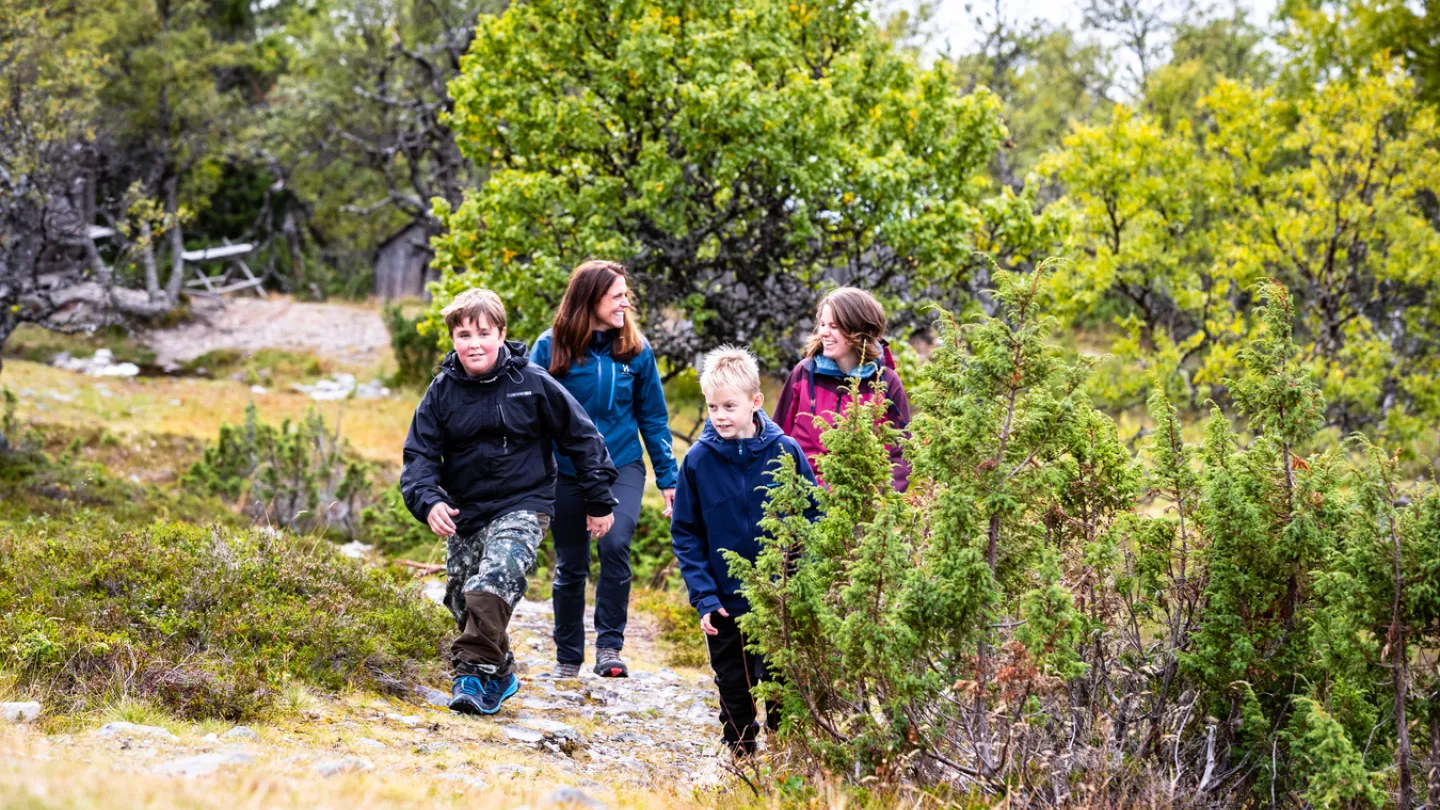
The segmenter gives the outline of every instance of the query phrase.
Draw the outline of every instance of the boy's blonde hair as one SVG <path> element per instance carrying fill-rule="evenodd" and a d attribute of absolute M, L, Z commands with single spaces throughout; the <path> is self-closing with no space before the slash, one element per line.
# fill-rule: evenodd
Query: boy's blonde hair
<path fill-rule="evenodd" d="M 707 397 L 718 391 L 725 390 L 738 392 L 751 397 L 761 392 L 758 363 L 754 355 L 747 349 L 730 345 L 725 345 L 708 352 L 703 359 L 700 387 Z"/>
<path fill-rule="evenodd" d="M 453 335 L 454 330 L 467 320 L 471 320 L 478 326 L 482 318 L 494 328 L 502 332 L 506 330 L 507 320 L 504 304 L 496 293 L 482 288 L 472 288 L 461 293 L 440 311 L 448 330 Z"/>

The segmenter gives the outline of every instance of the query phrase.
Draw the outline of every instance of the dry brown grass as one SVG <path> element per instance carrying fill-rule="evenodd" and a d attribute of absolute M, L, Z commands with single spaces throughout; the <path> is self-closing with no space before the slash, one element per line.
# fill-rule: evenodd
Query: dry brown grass
<path fill-rule="evenodd" d="M 339 419 L 341 431 L 364 459 L 398 467 L 401 447 L 420 394 L 401 390 L 388 399 L 317 403 L 300 392 L 267 388 L 266 394 L 255 394 L 242 381 L 187 378 L 95 378 L 23 360 L 6 359 L 0 383 L 18 394 L 28 390 L 33 393 L 20 399 L 16 415 L 21 422 L 56 423 L 88 428 L 103 426 L 128 444 L 143 434 L 164 434 L 212 442 L 222 422 L 243 423 L 245 407 L 253 400 L 265 420 L 276 424 L 285 417 L 302 418 L 312 406 L 318 408 L 332 429 Z M 74 399 L 69 401 L 51 396 L 52 392 Z"/>

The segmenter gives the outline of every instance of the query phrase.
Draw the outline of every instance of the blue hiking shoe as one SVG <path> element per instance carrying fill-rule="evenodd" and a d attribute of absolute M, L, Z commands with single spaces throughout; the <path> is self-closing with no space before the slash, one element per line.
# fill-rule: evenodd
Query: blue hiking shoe
<path fill-rule="evenodd" d="M 450 710 L 465 714 L 479 714 L 484 713 L 481 700 L 485 685 L 481 678 L 471 675 L 463 675 L 454 677 L 452 691 L 452 699 L 449 705 Z"/>
<path fill-rule="evenodd" d="M 478 704 L 478 709 L 481 714 L 492 715 L 498 713 L 503 702 L 517 692 L 520 686 L 519 679 L 512 673 L 507 675 L 491 678 L 485 682 Z"/>

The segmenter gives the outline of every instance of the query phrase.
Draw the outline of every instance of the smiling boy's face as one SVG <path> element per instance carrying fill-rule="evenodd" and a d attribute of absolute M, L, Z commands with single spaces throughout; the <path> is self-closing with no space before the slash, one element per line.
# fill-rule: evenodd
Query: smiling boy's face
<path fill-rule="evenodd" d="M 750 395 L 736 391 L 724 389 L 717 389 L 705 393 L 708 414 L 711 424 L 723 439 L 750 438 L 755 435 L 754 416 L 755 412 L 762 407 L 764 399 L 761 393 Z"/>
<path fill-rule="evenodd" d="M 486 376 L 494 369 L 500 350 L 505 338 L 505 331 L 494 327 L 482 316 L 477 320 L 468 318 L 460 322 L 451 332 L 453 346 L 462 366 L 467 374 L 473 376 Z"/>

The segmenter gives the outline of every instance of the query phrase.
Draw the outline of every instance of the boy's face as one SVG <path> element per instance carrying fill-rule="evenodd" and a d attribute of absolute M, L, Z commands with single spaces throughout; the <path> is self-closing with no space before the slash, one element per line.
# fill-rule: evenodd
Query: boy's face
<path fill-rule="evenodd" d="M 495 329 L 483 316 L 478 321 L 466 318 L 451 331 L 453 346 L 466 373 L 472 376 L 481 376 L 489 374 L 495 366 L 499 352 L 505 338 L 504 330 Z"/>
<path fill-rule="evenodd" d="M 752 395 L 732 390 L 718 389 L 705 394 L 708 416 L 713 427 L 722 438 L 729 439 L 754 436 L 753 418 L 756 411 L 763 406 L 764 395 L 758 392 Z"/>

